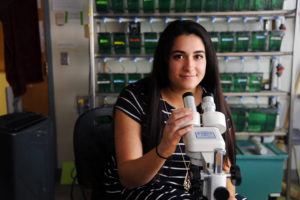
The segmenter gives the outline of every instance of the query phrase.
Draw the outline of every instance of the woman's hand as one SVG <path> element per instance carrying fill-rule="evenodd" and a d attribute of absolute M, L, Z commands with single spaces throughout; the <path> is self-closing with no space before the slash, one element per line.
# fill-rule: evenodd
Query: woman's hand
<path fill-rule="evenodd" d="M 185 127 L 183 126 L 187 123 L 193 120 L 193 114 L 194 112 L 189 108 L 180 108 L 175 110 L 174 110 L 170 116 L 164 128 L 162 140 L 158 146 L 158 151 L 162 156 L 167 157 L 171 156 L 174 152 L 179 141 L 181 137 L 193 129 L 193 125 L 189 125 Z"/>

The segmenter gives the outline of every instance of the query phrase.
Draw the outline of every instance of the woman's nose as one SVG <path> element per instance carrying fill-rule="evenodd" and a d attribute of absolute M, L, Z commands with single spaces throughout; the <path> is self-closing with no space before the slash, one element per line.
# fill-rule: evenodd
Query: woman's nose
<path fill-rule="evenodd" d="M 185 65 L 184 68 L 187 69 L 191 69 L 193 67 L 194 63 L 193 58 L 189 57 L 187 57 L 185 61 Z"/>

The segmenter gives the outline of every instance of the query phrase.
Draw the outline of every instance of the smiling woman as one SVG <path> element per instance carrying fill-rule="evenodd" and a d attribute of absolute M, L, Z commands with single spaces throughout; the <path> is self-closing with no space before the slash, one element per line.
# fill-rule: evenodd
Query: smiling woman
<path fill-rule="evenodd" d="M 202 199 L 198 195 L 189 190 L 189 169 L 191 165 L 189 159 L 185 154 L 185 146 L 182 140 L 183 136 L 193 129 L 192 125 L 181 127 L 193 119 L 193 110 L 184 107 L 182 97 L 185 92 L 190 92 L 194 95 L 198 113 L 201 112 L 200 106 L 203 96 L 207 91 L 213 94 L 216 104 L 216 110 L 224 113 L 227 121 L 227 130 L 223 135 L 226 145 L 226 155 L 224 159 L 224 171 L 228 172 L 231 165 L 235 163 L 235 140 L 231 114 L 221 90 L 217 59 L 211 40 L 206 30 L 198 23 L 191 21 L 177 21 L 170 23 L 161 35 L 155 53 L 152 72 L 150 76 L 126 87 L 121 93 L 116 103 L 114 111 L 114 125 L 117 169 L 109 169 L 106 173 L 106 198 L 115 198 L 111 195 L 119 195 L 117 198 L 126 199 Z M 235 199 L 235 188 L 228 180 L 227 187 L 230 193 L 230 199 Z M 117 189 L 116 185 L 117 175 L 119 176 L 122 189 Z"/>

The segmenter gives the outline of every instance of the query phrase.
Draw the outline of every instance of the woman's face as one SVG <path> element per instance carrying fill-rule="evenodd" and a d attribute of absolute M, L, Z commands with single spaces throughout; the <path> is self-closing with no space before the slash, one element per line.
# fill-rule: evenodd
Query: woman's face
<path fill-rule="evenodd" d="M 185 34 L 180 36 L 175 39 L 174 44 L 171 50 L 169 61 L 169 75 L 170 85 L 172 89 L 186 91 L 190 91 L 196 88 L 202 80 L 205 74 L 206 68 L 206 62 L 205 47 L 203 42 L 201 38 L 195 34 L 191 34 L 187 35 Z"/>

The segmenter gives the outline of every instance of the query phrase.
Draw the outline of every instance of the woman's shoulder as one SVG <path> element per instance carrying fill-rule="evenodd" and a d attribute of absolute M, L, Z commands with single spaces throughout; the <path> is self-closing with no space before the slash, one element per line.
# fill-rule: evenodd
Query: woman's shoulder
<path fill-rule="evenodd" d="M 116 105 L 126 105 L 130 106 L 130 105 L 143 108 L 147 107 L 149 104 L 150 95 L 149 91 L 150 91 L 149 85 L 150 79 L 148 78 L 144 78 L 134 83 L 132 83 L 125 87 L 120 94 L 118 99 L 116 103 Z"/>
<path fill-rule="evenodd" d="M 142 97 L 148 98 L 149 96 L 149 90 L 150 92 L 149 84 L 150 80 L 147 76 L 147 78 L 144 78 L 134 83 L 132 83 L 128 85 L 124 88 L 120 94 L 120 96 L 130 96 L 134 95 L 135 97 L 144 98 Z"/>
<path fill-rule="evenodd" d="M 116 103 L 115 104 L 115 108 L 116 108 L 124 112 L 129 116 L 138 122 L 141 123 L 144 119 L 146 115 L 148 109 L 149 103 L 149 98 L 148 93 L 149 89 L 147 87 L 147 79 L 143 79 L 135 83 L 133 83 L 125 87 L 120 94 Z"/>

